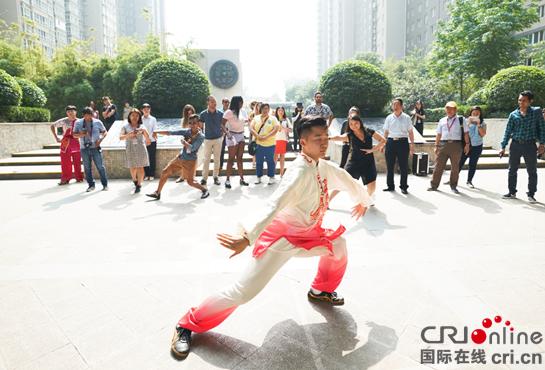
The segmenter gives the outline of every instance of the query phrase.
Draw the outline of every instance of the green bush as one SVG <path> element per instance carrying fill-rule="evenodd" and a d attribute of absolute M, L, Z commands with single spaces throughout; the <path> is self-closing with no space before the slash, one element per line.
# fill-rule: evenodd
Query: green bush
<path fill-rule="evenodd" d="M 368 63 L 361 61 L 354 61 L 352 60 L 339 63 L 329 69 L 322 75 L 320 83 L 320 90 L 324 96 L 324 100 L 332 109 L 335 115 L 344 117 L 351 106 L 355 105 L 359 107 L 363 115 L 367 116 L 381 113 L 391 97 L 392 86 L 385 74 L 378 68 Z"/>
<path fill-rule="evenodd" d="M 467 100 L 467 104 L 472 105 L 486 105 L 488 101 L 488 90 L 484 87 L 483 87 L 472 94 Z"/>
<path fill-rule="evenodd" d="M 153 108 L 154 115 L 165 118 L 180 117 L 184 104 L 192 104 L 198 111 L 205 108 L 206 104 L 206 99 L 210 92 L 209 82 L 207 76 L 198 66 L 191 62 L 165 58 L 150 62 L 141 72 L 138 76 L 133 89 L 134 103 L 138 106 L 144 103 L 149 103 Z"/>
<path fill-rule="evenodd" d="M 517 66 L 501 70 L 494 76 L 490 80 L 486 86 L 488 93 L 488 103 L 493 111 L 513 111 L 517 106 L 517 101 L 520 91 L 529 90 L 533 92 L 535 96 L 533 105 L 538 106 L 545 106 L 545 72 L 537 67 L 525 66 Z"/>
<path fill-rule="evenodd" d="M 25 107 L 37 107 L 39 108 L 44 107 L 47 101 L 44 91 L 33 82 L 24 78 L 16 77 L 16 80 L 22 90 L 22 100 L 21 105 Z"/>
<path fill-rule="evenodd" d="M 13 77 L 3 70 L 0 70 L 0 100 L 1 104 L 6 105 L 11 105 L 18 106 L 21 102 L 22 96 L 22 92 L 21 88 L 14 77 Z"/>
<path fill-rule="evenodd" d="M 31 107 L 9 106 L 0 106 L 0 121 L 5 122 L 50 122 L 50 113 L 48 109 L 42 108 Z"/>
<path fill-rule="evenodd" d="M 426 122 L 437 122 L 446 115 L 445 108 L 434 108 L 425 110 L 426 118 Z M 458 105 L 457 115 L 469 116 L 472 106 L 468 105 Z M 489 109 L 487 105 L 479 105 L 483 113 L 483 117 L 486 119 L 490 114 Z"/>

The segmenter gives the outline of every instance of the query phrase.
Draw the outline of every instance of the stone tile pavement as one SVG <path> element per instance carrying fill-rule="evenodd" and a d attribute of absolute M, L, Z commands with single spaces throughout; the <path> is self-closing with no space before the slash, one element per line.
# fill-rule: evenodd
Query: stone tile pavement
<path fill-rule="evenodd" d="M 203 202 L 196 191 L 169 181 L 160 202 L 147 201 L 144 195 L 131 195 L 131 181 L 112 181 L 109 192 L 84 193 L 84 183 L 58 188 L 53 180 L 0 182 L 0 370 L 45 369 L 325 369 L 544 369 L 545 365 L 474 364 L 425 365 L 420 363 L 421 349 L 485 349 L 488 356 L 495 352 L 538 353 L 545 358 L 545 343 L 523 345 L 425 344 L 420 337 L 423 327 L 446 325 L 476 329 L 483 318 L 502 314 L 519 331 L 545 333 L 545 204 L 529 205 L 525 200 L 503 201 L 499 196 L 506 191 L 506 171 L 478 171 L 474 190 L 461 186 L 459 197 L 448 192 L 426 193 L 429 178 L 410 177 L 410 196 L 379 191 L 386 180 L 379 175 L 377 203 L 358 223 L 350 219 L 350 200 L 341 194 L 332 204 L 325 222 L 332 225 L 341 222 L 348 227 L 349 268 L 339 289 L 347 303 L 334 309 L 308 303 L 305 295 L 316 268 L 317 259 L 292 259 L 260 294 L 210 333 L 194 336 L 193 351 L 183 363 L 173 360 L 169 354 L 169 343 L 176 321 L 188 308 L 235 279 L 250 257 L 249 251 L 233 259 L 215 242 L 214 233 L 233 230 L 238 218 L 259 206 L 272 189 L 265 185 L 227 191 L 222 187 L 211 187 L 211 197 Z M 544 170 L 540 170 L 539 200 L 545 201 Z M 521 170 L 519 192 L 523 196 L 526 176 Z M 147 184 L 143 193 L 153 190 L 155 184 Z"/>

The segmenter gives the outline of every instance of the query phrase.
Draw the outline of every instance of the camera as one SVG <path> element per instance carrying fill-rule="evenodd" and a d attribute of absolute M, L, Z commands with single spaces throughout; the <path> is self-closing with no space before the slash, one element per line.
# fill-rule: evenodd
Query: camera
<path fill-rule="evenodd" d="M 92 144 L 91 142 L 85 142 L 84 145 L 84 147 L 88 149 L 89 148 L 93 145 Z"/>

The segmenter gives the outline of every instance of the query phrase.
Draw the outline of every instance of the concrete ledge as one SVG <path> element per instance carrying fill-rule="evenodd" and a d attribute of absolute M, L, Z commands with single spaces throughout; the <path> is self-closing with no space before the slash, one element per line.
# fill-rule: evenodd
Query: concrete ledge
<path fill-rule="evenodd" d="M 41 149 L 44 145 L 51 144 L 54 140 L 50 131 L 51 122 L 30 122 L 28 123 L 0 123 L 0 158 L 10 157 L 12 153 Z"/>

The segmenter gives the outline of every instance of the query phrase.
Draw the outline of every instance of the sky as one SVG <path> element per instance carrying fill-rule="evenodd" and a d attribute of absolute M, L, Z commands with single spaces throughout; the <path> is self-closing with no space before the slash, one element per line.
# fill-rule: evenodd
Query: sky
<path fill-rule="evenodd" d="M 240 51 L 245 98 L 250 99 L 254 97 L 283 100 L 287 81 L 316 79 L 317 69 L 317 0 L 276 0 L 272 1 L 252 0 L 165 0 L 165 5 L 167 41 L 169 45 L 182 46 L 192 39 L 194 48 L 211 49 L 239 49 Z"/>

